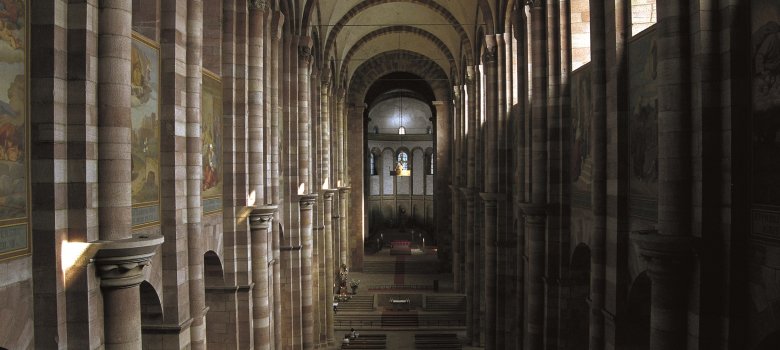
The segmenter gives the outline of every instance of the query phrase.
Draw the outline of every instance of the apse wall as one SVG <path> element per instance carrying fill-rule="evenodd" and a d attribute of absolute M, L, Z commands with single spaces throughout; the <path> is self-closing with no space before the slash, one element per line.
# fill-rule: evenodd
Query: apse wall
<path fill-rule="evenodd" d="M 368 205 L 369 225 L 369 231 L 373 233 L 384 228 L 394 228 L 404 225 L 414 225 L 418 227 L 432 227 L 434 214 L 433 209 L 433 175 L 430 170 L 430 158 L 433 148 L 433 142 L 429 140 L 376 140 L 383 137 L 369 135 L 368 147 L 374 158 L 375 166 L 375 172 L 369 171 Z M 408 154 L 408 168 L 411 173 L 406 176 L 396 176 L 395 171 L 398 161 L 398 156 L 402 151 Z M 423 138 L 409 136 L 408 138 Z"/>

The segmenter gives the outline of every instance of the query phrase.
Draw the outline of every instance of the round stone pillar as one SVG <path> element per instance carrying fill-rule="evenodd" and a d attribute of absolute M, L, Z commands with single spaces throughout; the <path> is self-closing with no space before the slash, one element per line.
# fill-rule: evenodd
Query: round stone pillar
<path fill-rule="evenodd" d="M 545 207 L 527 204 L 522 207 L 525 216 L 526 249 L 524 253 L 527 271 L 525 275 L 525 311 L 524 348 L 531 349 L 543 349 L 544 341 L 545 303 L 545 241 L 547 216 Z"/>
<path fill-rule="evenodd" d="M 94 259 L 96 270 L 100 279 L 100 284 L 103 298 L 104 324 L 104 340 L 105 350 L 141 349 L 141 317 L 140 294 L 139 286 L 144 279 L 143 272 L 144 267 L 148 265 L 156 250 L 164 240 L 162 236 L 157 236 L 152 238 L 141 237 L 114 241 L 99 241 L 95 243 L 99 247 Z"/>
<path fill-rule="evenodd" d="M 251 258 L 253 285 L 252 291 L 253 303 L 253 332 L 255 349 L 271 349 L 269 288 L 271 287 L 268 282 L 269 278 L 268 268 L 269 258 L 268 254 L 269 250 L 269 239 L 272 234 L 272 229 L 273 217 L 277 210 L 277 205 L 270 205 L 253 209 L 250 215 L 251 245 L 252 260 Z"/>
<path fill-rule="evenodd" d="M 331 304 L 334 300 L 335 282 L 335 277 L 334 262 L 338 260 L 334 254 L 334 248 L 333 239 L 334 233 L 332 221 L 333 221 L 333 199 L 338 190 L 334 189 L 326 189 L 324 192 L 324 203 L 325 219 L 324 223 L 325 243 L 326 295 L 327 304 L 325 308 L 327 315 L 326 329 L 328 346 L 334 345 L 335 338 L 334 333 L 334 325 L 335 315 Z"/>
<path fill-rule="evenodd" d="M 131 236 L 132 217 L 131 180 L 131 89 L 130 85 L 132 40 L 131 31 L 132 6 L 130 1 L 118 1 L 100 0 L 99 6 L 98 63 L 98 84 L 97 88 L 98 120 L 97 134 L 98 138 L 98 189 L 97 193 L 99 209 L 99 237 L 104 240 L 123 239 Z"/>
<path fill-rule="evenodd" d="M 662 235 L 654 231 L 640 231 L 631 234 L 631 239 L 640 247 L 640 254 L 647 262 L 647 272 L 652 284 L 651 293 L 650 350 L 675 349 L 685 349 L 687 344 L 688 291 L 693 259 L 692 240 L 691 236 L 682 236 Z"/>
<path fill-rule="evenodd" d="M 350 191 L 350 187 L 339 187 L 339 206 L 340 222 L 339 227 L 340 257 L 341 264 L 345 264 L 349 267 L 349 250 L 348 231 L 347 229 L 349 225 L 348 206 L 348 202 Z"/>
<path fill-rule="evenodd" d="M 303 349 L 314 349 L 314 343 L 313 284 L 312 268 L 313 258 L 313 207 L 317 199 L 318 195 L 314 194 L 304 195 L 299 198 L 300 208 L 300 221 L 299 225 L 302 249 L 301 260 L 301 273 L 302 321 Z"/>

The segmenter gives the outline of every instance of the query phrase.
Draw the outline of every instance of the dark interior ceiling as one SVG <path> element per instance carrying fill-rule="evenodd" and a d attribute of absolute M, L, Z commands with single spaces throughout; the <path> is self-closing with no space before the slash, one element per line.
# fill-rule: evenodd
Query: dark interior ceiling
<path fill-rule="evenodd" d="M 386 75 L 375 81 L 369 89 L 366 95 L 365 103 L 370 107 L 376 104 L 385 93 L 401 90 L 411 91 L 416 97 L 424 102 L 429 103 L 435 100 L 435 96 L 429 84 L 422 78 L 414 74 L 403 72 L 395 72 Z"/>

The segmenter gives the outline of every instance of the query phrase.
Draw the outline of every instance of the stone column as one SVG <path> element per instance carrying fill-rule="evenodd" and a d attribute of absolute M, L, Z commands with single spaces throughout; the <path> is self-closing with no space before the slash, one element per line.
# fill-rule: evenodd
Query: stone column
<path fill-rule="evenodd" d="M 333 266 L 336 274 L 340 269 L 341 265 L 343 264 L 342 253 L 343 250 L 341 244 L 342 241 L 341 236 L 342 216 L 340 214 L 341 201 L 340 197 L 337 191 L 333 205 L 332 219 L 333 223 L 333 234 L 332 241 L 334 249 L 333 254 Z"/>
<path fill-rule="evenodd" d="M 112 48 L 98 50 L 98 173 L 99 237 L 104 240 L 111 240 L 127 238 L 131 235 L 132 216 L 131 205 L 131 91 L 130 87 L 131 55 L 131 3 L 102 0 L 99 3 L 99 23 L 98 46 L 104 48 Z"/>
<path fill-rule="evenodd" d="M 252 253 L 252 278 L 254 283 L 252 289 L 253 304 L 252 305 L 254 349 L 271 349 L 270 316 L 269 291 L 270 287 L 268 281 L 268 253 L 269 239 L 273 234 L 272 226 L 273 222 L 273 217 L 277 210 L 277 205 L 271 205 L 254 208 L 250 214 L 250 227 L 252 238 L 251 255 Z"/>
<path fill-rule="evenodd" d="M 327 334 L 326 330 L 327 318 L 327 314 L 326 307 L 330 307 L 330 303 L 326 298 L 327 291 L 325 269 L 325 249 L 324 218 L 319 218 L 323 221 L 319 227 L 314 228 L 314 271 L 313 275 L 315 295 L 314 293 L 315 343 L 317 348 L 324 347 L 327 343 Z M 324 201 L 320 200 L 316 208 L 318 212 L 317 216 L 324 212 Z"/>
<path fill-rule="evenodd" d="M 461 216 L 459 202 L 460 204 L 460 190 L 456 183 L 452 183 L 449 187 L 450 189 L 452 204 L 452 213 L 451 213 L 453 222 L 452 229 L 452 263 L 451 272 L 453 275 L 453 287 L 454 291 L 459 293 L 463 283 L 461 275 L 460 265 L 460 261 L 462 254 L 460 249 L 464 248 L 459 245 L 460 227 L 459 223 Z"/>
<path fill-rule="evenodd" d="M 497 185 L 494 193 L 508 193 L 510 189 L 507 185 L 509 176 L 507 162 L 508 147 L 506 143 L 508 127 L 507 122 L 507 100 L 510 96 L 507 92 L 507 86 L 511 86 L 511 79 L 508 83 L 505 79 L 508 68 L 506 58 L 507 44 L 504 38 L 504 34 L 495 34 L 496 48 L 496 93 L 487 96 L 496 95 L 496 137 L 497 141 L 496 150 L 496 171 Z M 496 237 L 495 241 L 496 283 L 495 297 L 496 311 L 496 348 L 505 348 L 505 334 L 506 330 L 505 323 L 507 299 L 505 299 L 508 282 L 507 267 L 507 232 L 506 221 L 507 205 L 506 196 L 501 196 L 496 204 Z"/>
<path fill-rule="evenodd" d="M 346 175 L 349 180 L 349 186 L 357 190 L 348 192 L 348 205 L 342 213 L 347 213 L 348 220 L 344 226 L 345 234 L 347 241 L 347 259 L 351 271 L 359 272 L 363 270 L 364 251 L 363 245 L 365 226 L 364 185 L 364 160 L 367 156 L 364 145 L 365 129 L 365 123 L 364 112 L 367 106 L 363 103 L 351 106 L 344 122 L 348 132 L 347 141 L 345 145 L 346 159 L 345 167 L 350 170 Z"/>
<path fill-rule="evenodd" d="M 602 0 L 590 0 L 591 80 L 591 99 L 592 103 L 590 152 L 592 159 L 591 207 L 593 220 L 591 236 L 590 292 L 589 349 L 604 349 L 604 319 L 603 314 L 606 280 L 606 231 L 607 197 L 607 132 L 606 59 L 605 6 Z"/>
<path fill-rule="evenodd" d="M 298 88 L 297 92 L 298 124 L 297 132 L 298 144 L 298 184 L 304 184 L 303 193 L 311 193 L 313 188 L 311 181 L 312 177 L 311 150 L 311 134 L 310 130 L 312 118 L 310 112 L 310 65 L 312 57 L 312 40 L 308 37 L 299 37 L 297 49 L 298 51 L 298 65 L 297 70 Z"/>
<path fill-rule="evenodd" d="M 337 186 L 341 187 L 346 185 L 347 177 L 346 178 L 345 159 L 346 148 L 345 139 L 346 132 L 345 113 L 345 98 L 343 90 L 342 88 L 339 92 L 336 107 L 336 117 L 337 133 L 338 137 L 337 142 L 337 161 L 338 181 Z M 343 219 L 342 222 L 346 222 Z"/>
<path fill-rule="evenodd" d="M 630 114 L 629 102 L 625 93 L 629 88 L 629 73 L 628 46 L 631 36 L 631 0 L 618 0 L 604 2 L 605 14 L 605 46 L 607 75 L 607 132 L 606 138 L 607 144 L 606 167 L 607 171 L 606 190 L 607 210 L 605 248 L 605 252 L 627 252 L 630 248 L 630 240 L 625 233 L 629 230 L 630 224 L 629 210 L 630 170 L 629 119 L 624 117 Z M 618 347 L 618 336 L 624 334 L 625 322 L 616 322 L 616 316 L 623 307 L 622 299 L 605 296 L 610 295 L 619 295 L 630 288 L 632 278 L 626 269 L 618 268 L 624 264 L 625 258 L 620 254 L 605 254 L 605 271 L 617 271 L 613 274 L 605 274 L 604 306 L 602 310 L 603 326 L 604 348 L 610 350 Z"/>
<path fill-rule="evenodd" d="M 468 126 L 467 145 L 467 187 L 461 189 L 466 201 L 465 240 L 467 249 L 465 262 L 466 266 L 467 322 L 467 334 L 472 346 L 479 346 L 480 328 L 479 323 L 480 303 L 478 298 L 479 292 L 478 274 L 475 244 L 476 197 L 476 165 L 477 147 L 476 143 L 477 117 L 477 98 L 474 66 L 468 66 L 466 74 L 466 107 L 467 115 L 466 122 Z"/>
<path fill-rule="evenodd" d="M 271 158 L 270 166 L 271 170 L 270 179 L 271 185 L 270 202 L 279 205 L 281 201 L 280 168 L 280 127 L 281 123 L 280 82 L 280 71 L 279 60 L 283 52 L 280 43 L 282 26 L 286 17 L 280 12 L 276 11 L 271 14 L 271 25 L 269 33 L 271 37 L 271 48 L 270 60 L 271 72 L 270 76 L 271 84 L 270 96 L 271 124 L 271 147 L 269 151 Z M 280 238 L 277 233 L 272 239 L 273 261 L 273 321 L 272 325 L 273 331 L 273 348 L 281 349 L 283 344 L 282 331 L 282 324 L 283 318 L 282 309 L 281 278 L 281 245 Z M 277 212 L 274 219 L 279 220 L 281 215 Z"/>
<path fill-rule="evenodd" d="M 303 349 L 314 349 L 314 325 L 313 302 L 313 283 L 312 268 L 313 246 L 313 207 L 317 198 L 316 194 L 302 196 L 299 198 L 300 208 L 300 231 L 302 248 L 301 261 L 301 313 L 302 319 Z"/>
<path fill-rule="evenodd" d="M 103 317 L 104 327 L 104 342 L 105 348 L 110 350 L 125 349 L 141 349 L 141 313 L 139 284 L 144 281 L 143 268 L 149 264 L 159 245 L 163 243 L 163 236 L 157 236 L 150 238 L 133 238 L 109 241 L 99 241 L 95 244 L 99 247 L 94 259 L 96 270 L 100 278 L 100 284 L 102 292 L 104 313 Z"/>
<path fill-rule="evenodd" d="M 348 225 L 350 216 L 348 214 L 348 203 L 351 187 L 339 187 L 339 211 L 340 219 L 339 231 L 340 254 L 341 264 L 345 264 L 350 268 L 349 255 L 348 256 L 349 248 Z"/>
<path fill-rule="evenodd" d="M 462 135 L 461 131 L 463 112 L 459 87 L 457 85 L 453 87 L 453 99 L 455 103 L 453 113 L 453 127 L 450 136 L 450 144 L 452 144 L 452 151 L 449 156 L 451 160 L 452 168 L 452 173 L 449 187 L 452 203 L 451 211 L 452 219 L 452 267 L 451 271 L 453 275 L 453 288 L 455 292 L 462 293 L 463 282 L 462 267 L 460 262 L 464 255 L 462 252 L 464 246 L 460 243 L 462 235 L 461 230 L 460 179 L 462 178 L 461 157 L 461 151 L 463 143 Z"/>
<path fill-rule="evenodd" d="M 250 201 L 254 198 L 254 203 L 249 202 L 248 206 L 256 206 L 265 203 L 265 181 L 264 177 L 265 157 L 265 135 L 264 125 L 266 117 L 264 113 L 264 103 L 265 97 L 264 92 L 264 48 L 265 44 L 263 36 L 265 27 L 265 15 L 264 10 L 260 5 L 249 2 L 248 38 L 247 83 L 247 89 L 248 117 L 247 126 L 248 140 L 247 144 L 248 162 L 248 190 Z"/>
<path fill-rule="evenodd" d="M 451 101 L 431 101 L 436 111 L 436 118 L 433 125 L 436 130 L 434 146 L 435 150 L 435 164 L 436 170 L 434 174 L 434 193 L 442 194 L 447 193 L 449 184 L 452 178 L 452 167 L 450 157 L 452 153 L 451 143 L 449 141 L 450 133 L 452 129 L 452 124 L 450 120 L 452 105 Z M 452 243 L 453 238 L 452 233 L 451 202 L 444 200 L 445 201 L 434 201 L 435 226 L 436 230 L 435 234 L 438 242 L 439 250 L 438 256 L 440 265 L 445 271 L 449 270 L 452 262 Z"/>
<path fill-rule="evenodd" d="M 533 136 L 530 143 L 531 170 L 530 177 L 531 187 L 530 202 L 522 206 L 525 219 L 526 249 L 523 256 L 526 260 L 525 287 L 526 292 L 524 310 L 525 308 L 524 349 L 542 349 L 544 342 L 545 285 L 544 276 L 545 270 L 547 182 L 547 39 L 546 11 L 544 6 L 540 1 L 532 5 L 531 14 L 532 75 L 533 75 L 532 96 L 531 129 L 529 134 Z"/>
<path fill-rule="evenodd" d="M 514 155 L 515 163 L 515 170 L 513 196 L 513 212 L 516 222 L 514 236 L 515 241 L 514 252 L 515 257 L 514 266 L 515 272 L 514 291 L 513 295 L 517 296 L 511 310 L 512 316 L 507 319 L 513 324 L 511 341 L 507 343 L 507 347 L 522 348 L 523 344 L 524 307 L 525 286 L 524 279 L 526 262 L 524 258 L 525 254 L 525 222 L 522 210 L 522 203 L 526 202 L 527 191 L 526 170 L 528 166 L 527 161 L 527 148 L 529 141 L 527 129 L 528 119 L 528 72 L 527 65 L 530 58 L 527 57 L 528 47 L 528 21 L 524 7 L 514 13 L 516 25 L 514 34 L 517 39 L 517 44 L 513 49 L 517 56 L 517 69 L 513 75 L 518 82 L 518 103 L 516 108 L 515 123 L 513 130 L 515 134 L 512 144 L 516 151 Z"/>
<path fill-rule="evenodd" d="M 498 225 L 497 208 L 497 195 L 499 171 L 498 156 L 498 90 L 497 59 L 498 49 L 497 36 L 488 35 L 486 39 L 486 46 L 482 61 L 485 77 L 485 106 L 486 126 L 484 169 L 485 167 L 484 188 L 485 192 L 480 194 L 484 205 L 484 235 L 483 239 L 484 251 L 484 274 L 485 282 L 484 286 L 485 314 L 485 347 L 489 349 L 496 349 L 498 345 L 496 333 L 497 318 L 496 301 L 497 264 L 496 257 L 496 241 Z"/>
<path fill-rule="evenodd" d="M 188 268 L 190 303 L 190 314 L 193 320 L 190 327 L 191 345 L 193 349 L 206 349 L 205 298 L 203 249 L 202 224 L 201 184 L 202 180 L 201 126 L 200 117 L 202 70 L 202 48 L 203 6 L 202 0 L 187 0 L 187 50 L 186 55 L 187 63 L 186 106 L 187 134 L 187 188 Z"/>
<path fill-rule="evenodd" d="M 333 207 L 333 199 L 338 190 L 334 189 L 325 189 L 323 195 L 324 199 L 325 223 L 324 221 L 325 245 L 325 261 L 326 277 L 325 281 L 326 287 L 326 297 L 327 303 L 325 307 L 327 318 L 326 326 L 327 338 L 327 343 L 329 347 L 335 345 L 334 326 L 334 313 L 331 304 L 334 299 L 335 277 L 336 272 L 334 262 L 338 260 L 334 252 L 333 238 L 334 232 L 332 223 Z"/>
<path fill-rule="evenodd" d="M 689 25 L 689 3 L 665 0 L 658 3 L 658 71 L 662 72 L 658 77 L 658 131 L 659 135 L 658 176 L 658 231 L 650 233 L 642 232 L 632 234 L 632 239 L 639 244 L 641 255 L 647 259 L 648 273 L 652 283 L 651 294 L 651 318 L 650 349 L 683 349 L 687 346 L 688 294 L 693 264 L 692 235 L 692 161 L 691 152 L 692 124 L 690 78 L 691 67 Z"/>

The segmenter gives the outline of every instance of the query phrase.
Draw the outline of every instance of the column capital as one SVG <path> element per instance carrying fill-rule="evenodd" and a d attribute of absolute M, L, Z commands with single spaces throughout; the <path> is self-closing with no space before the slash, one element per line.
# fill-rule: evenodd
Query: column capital
<path fill-rule="evenodd" d="M 466 69 L 465 80 L 465 84 L 473 87 L 476 81 L 475 77 L 476 73 L 476 70 L 474 66 L 468 66 Z"/>
<path fill-rule="evenodd" d="M 300 195 L 298 199 L 299 201 L 301 210 L 312 210 L 317 198 L 318 198 L 318 194 L 315 193 L 313 194 Z"/>
<path fill-rule="evenodd" d="M 648 275 L 652 281 L 656 281 L 660 279 L 671 280 L 680 280 L 686 278 L 694 258 L 694 240 L 692 236 L 669 235 L 660 235 L 657 230 L 633 231 L 630 236 L 632 241 L 638 246 L 640 256 L 645 259 L 648 265 Z"/>
<path fill-rule="evenodd" d="M 311 38 L 307 36 L 302 36 L 298 38 L 298 59 L 303 62 L 307 63 L 311 61 L 312 57 L 312 47 L 313 43 Z"/>
<path fill-rule="evenodd" d="M 520 208 L 528 224 L 537 225 L 544 224 L 546 220 L 547 214 L 547 206 L 530 203 L 521 203 Z"/>
<path fill-rule="evenodd" d="M 482 60 L 483 64 L 488 63 L 497 63 L 498 44 L 499 45 L 497 38 L 499 37 L 496 35 L 485 35 L 485 49 L 483 53 Z"/>
<path fill-rule="evenodd" d="M 332 200 L 332 199 L 337 192 L 338 194 L 339 190 L 337 189 L 324 189 L 323 191 L 323 195 L 325 200 Z"/>
<path fill-rule="evenodd" d="M 341 194 L 346 194 L 350 192 L 351 191 L 351 187 L 339 187 L 338 190 Z"/>
<path fill-rule="evenodd" d="M 267 2 L 267 0 L 250 0 L 246 3 L 249 9 L 260 10 L 264 11 L 268 9 L 269 8 Z"/>
<path fill-rule="evenodd" d="M 99 246 L 93 260 L 96 265 L 96 270 L 100 277 L 101 287 L 118 289 L 138 286 L 143 280 L 143 268 L 149 264 L 157 249 L 164 241 L 164 237 L 158 235 L 152 236 L 140 235 L 128 239 L 108 241 L 97 241 L 92 244 Z"/>
<path fill-rule="evenodd" d="M 266 229 L 270 228 L 273 217 L 278 209 L 278 205 L 263 205 L 265 206 L 260 206 L 253 209 L 250 214 L 250 229 Z"/>
<path fill-rule="evenodd" d="M 284 14 L 280 11 L 275 11 L 273 14 L 271 28 L 270 28 L 272 40 L 281 40 L 282 29 L 285 19 Z"/>

